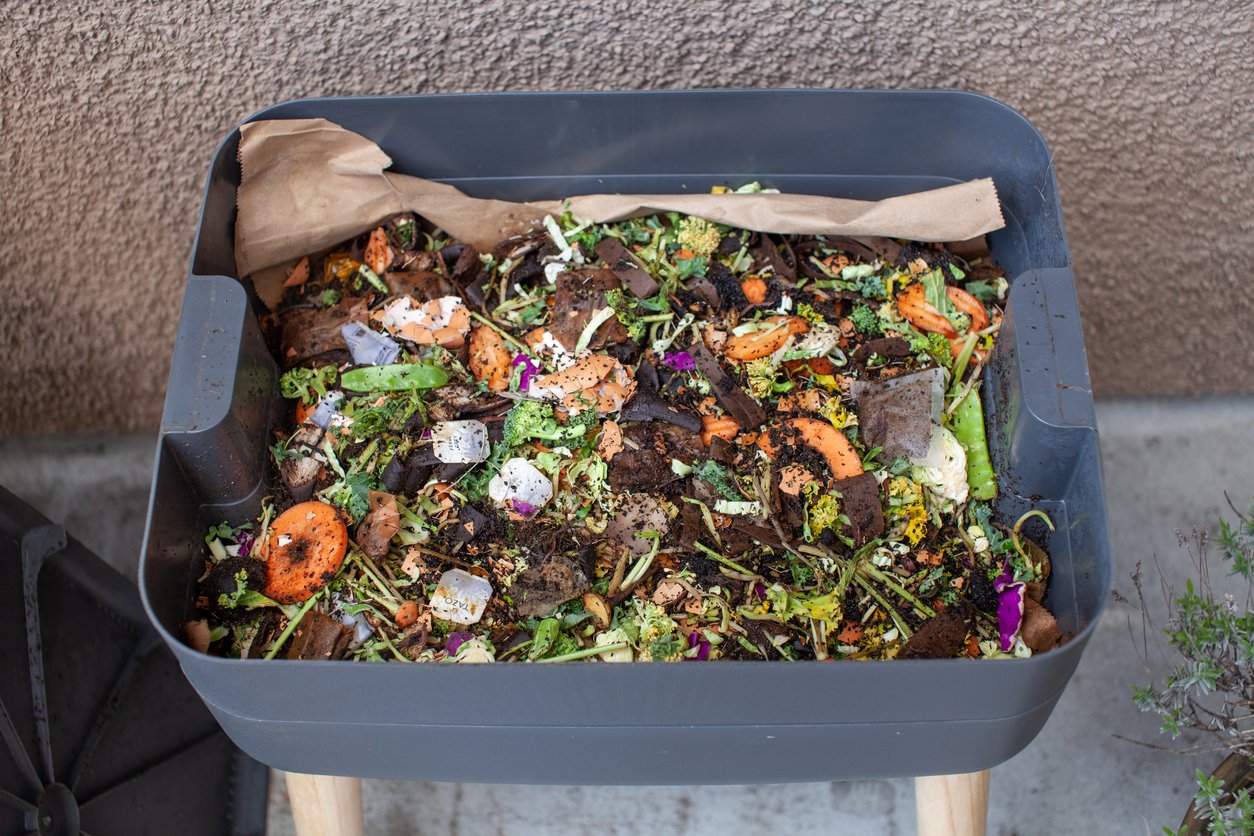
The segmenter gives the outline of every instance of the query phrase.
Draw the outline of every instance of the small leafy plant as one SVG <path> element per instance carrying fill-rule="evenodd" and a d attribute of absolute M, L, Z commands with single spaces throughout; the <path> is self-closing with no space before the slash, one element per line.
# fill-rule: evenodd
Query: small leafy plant
<path fill-rule="evenodd" d="M 1156 713 L 1161 719 L 1161 731 L 1175 741 L 1186 729 L 1202 733 L 1203 741 L 1188 747 L 1172 747 L 1181 753 L 1230 752 L 1254 760 L 1254 609 L 1254 504 L 1247 515 L 1237 512 L 1236 526 L 1222 520 L 1220 534 L 1213 540 L 1231 574 L 1244 582 L 1244 596 L 1215 593 L 1207 570 L 1210 539 L 1203 531 L 1180 537 L 1181 546 L 1187 548 L 1197 569 L 1197 580 L 1189 579 L 1182 595 L 1168 598 L 1167 621 L 1162 633 L 1180 658 L 1160 682 L 1134 689 L 1133 701 L 1143 711 Z M 1254 834 L 1254 801 L 1249 787 L 1230 787 L 1219 777 L 1196 771 L 1197 785 L 1191 816 L 1211 834 Z M 1147 614 L 1139 565 L 1133 579 L 1143 612 Z M 1168 834 L 1195 832 L 1183 827 L 1179 830 L 1163 829 Z M 1146 638 L 1155 626 L 1146 614 Z M 1148 657 L 1148 641 L 1143 642 L 1142 653 Z"/>

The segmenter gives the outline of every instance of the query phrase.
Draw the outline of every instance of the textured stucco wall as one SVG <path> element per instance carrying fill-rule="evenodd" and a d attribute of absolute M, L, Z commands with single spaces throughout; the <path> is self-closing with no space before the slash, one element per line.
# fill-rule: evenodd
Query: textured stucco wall
<path fill-rule="evenodd" d="M 1254 96 L 1249 45 L 1254 11 L 1249 0 L 1189 4 L 1132 0 L 1077 6 L 1058 0 L 1031 4 L 978 0 L 950 3 L 903 0 L 859 7 L 807 2 L 513 3 L 503 0 L 473 4 L 274 2 L 11 2 L 0 4 L 0 125 L 0 347 L 0 432 L 153 427 L 157 423 L 203 175 L 216 143 L 242 116 L 271 103 L 302 96 L 418 92 L 762 86 L 962 88 L 989 94 L 1019 109 L 1043 131 L 1053 150 L 1076 268 L 1096 390 L 1103 395 L 1254 391 L 1253 192 L 1250 181 Z"/>

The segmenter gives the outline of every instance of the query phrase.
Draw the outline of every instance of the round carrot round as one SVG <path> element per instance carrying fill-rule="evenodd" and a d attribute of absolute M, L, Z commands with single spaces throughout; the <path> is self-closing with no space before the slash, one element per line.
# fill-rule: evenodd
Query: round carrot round
<path fill-rule="evenodd" d="M 405 600 L 398 608 L 394 617 L 397 626 L 404 629 L 412 625 L 417 621 L 419 614 L 419 608 L 417 602 L 412 600 Z"/>
<path fill-rule="evenodd" d="M 765 281 L 759 277 L 750 277 L 741 282 L 741 288 L 748 302 L 754 305 L 762 304 L 765 301 L 767 293 L 767 285 Z"/>
<path fill-rule="evenodd" d="M 297 401 L 295 409 L 295 421 L 298 426 L 305 423 L 313 414 L 317 406 L 317 402 L 311 405 L 304 404 L 304 401 Z"/>
<path fill-rule="evenodd" d="M 269 597 L 281 603 L 294 603 L 307 600 L 335 576 L 344 560 L 348 544 L 347 528 L 334 507 L 321 501 L 310 501 L 295 505 L 282 513 L 273 523 L 267 545 L 268 577 L 264 592 Z"/>
<path fill-rule="evenodd" d="M 786 446 L 799 442 L 811 447 L 822 455 L 829 468 L 834 479 L 843 479 L 862 474 L 863 468 L 858 453 L 843 433 L 825 421 L 808 417 L 798 417 L 784 420 L 760 436 L 756 444 L 773 460 L 777 457 L 778 445 Z"/>

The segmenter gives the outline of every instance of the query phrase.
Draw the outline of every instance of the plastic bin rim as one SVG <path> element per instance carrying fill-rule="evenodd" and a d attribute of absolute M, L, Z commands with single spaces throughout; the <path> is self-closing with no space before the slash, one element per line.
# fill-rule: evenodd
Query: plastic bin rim
<path fill-rule="evenodd" d="M 358 102 L 412 100 L 447 100 L 481 98 L 493 99 L 558 97 L 581 98 L 628 98 L 646 96 L 677 98 L 695 95 L 725 97 L 749 94 L 772 95 L 802 95 L 819 97 L 833 94 L 865 96 L 870 95 L 903 98 L 919 97 L 981 100 L 995 109 L 1003 110 L 1020 120 L 1038 137 L 1048 151 L 1048 145 L 1034 124 L 1017 109 L 989 95 L 972 91 L 938 88 L 898 88 L 744 87 L 717 88 L 646 89 L 640 90 L 543 90 L 398 94 L 341 96 L 317 96 L 288 99 L 255 111 L 241 121 L 240 125 L 269 118 L 272 111 L 298 104 L 318 104 L 330 102 Z"/>

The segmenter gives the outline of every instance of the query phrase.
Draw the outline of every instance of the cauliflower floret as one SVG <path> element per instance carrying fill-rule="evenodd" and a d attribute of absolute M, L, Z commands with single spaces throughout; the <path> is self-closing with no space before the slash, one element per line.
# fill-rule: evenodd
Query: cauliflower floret
<path fill-rule="evenodd" d="M 678 629 L 675 623 L 664 610 L 651 602 L 642 601 L 636 597 L 634 600 L 640 627 L 639 633 L 640 661 L 669 661 L 676 660 L 682 656 L 682 645 L 670 641 L 678 636 Z"/>
<path fill-rule="evenodd" d="M 677 239 L 680 245 L 692 251 L 695 257 L 709 258 L 717 249 L 721 240 L 721 235 L 715 226 L 708 221 L 700 218 L 692 217 L 687 217 L 679 220 Z"/>
<path fill-rule="evenodd" d="M 457 663 L 467 663 L 471 664 L 482 663 L 490 663 L 495 661 L 494 653 L 482 638 L 477 637 L 463 642 L 458 649 L 453 661 Z"/>
<path fill-rule="evenodd" d="M 960 504 L 966 501 L 968 494 L 968 485 L 966 477 L 966 452 L 950 430 L 934 425 L 928 451 L 922 458 L 911 459 L 911 463 L 921 471 L 921 478 L 938 498 Z"/>
<path fill-rule="evenodd" d="M 605 631 L 598 634 L 595 639 L 595 646 L 600 647 L 628 642 L 628 636 L 622 628 L 617 628 L 612 630 Z M 629 646 L 604 652 L 598 655 L 603 661 L 613 663 L 633 661 L 633 653 L 631 648 Z"/>

